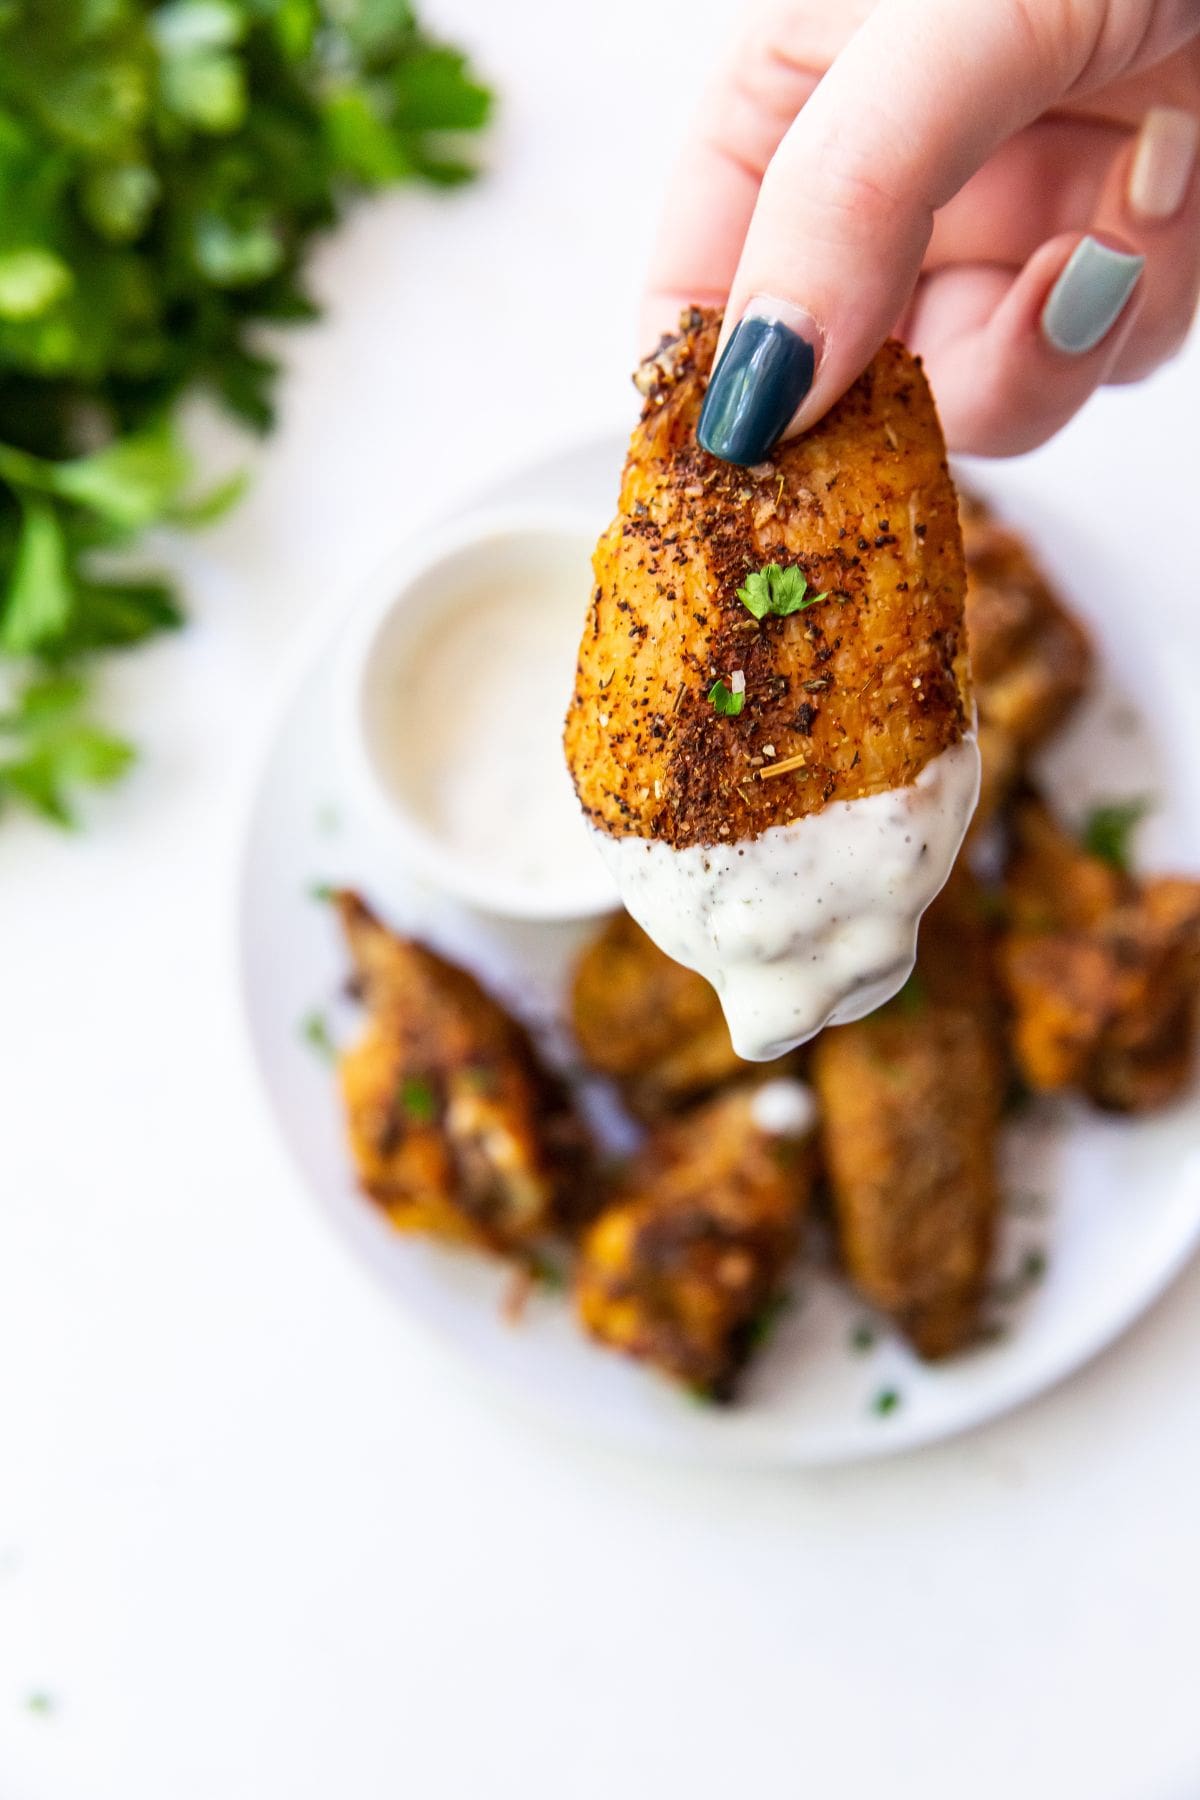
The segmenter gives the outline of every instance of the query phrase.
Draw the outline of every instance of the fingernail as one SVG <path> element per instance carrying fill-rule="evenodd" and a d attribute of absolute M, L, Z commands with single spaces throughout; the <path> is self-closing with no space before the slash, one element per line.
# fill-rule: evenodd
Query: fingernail
<path fill-rule="evenodd" d="M 1088 235 L 1079 243 L 1057 280 L 1043 308 L 1041 324 L 1044 335 L 1054 348 L 1069 355 L 1083 354 L 1094 348 L 1112 328 L 1134 291 L 1145 264 L 1145 257 L 1116 250 Z"/>
<path fill-rule="evenodd" d="M 813 384 L 819 335 L 812 319 L 799 308 L 762 296 L 752 301 L 731 335 L 710 379 L 697 428 L 698 441 L 704 449 L 727 462 L 749 466 L 764 460 L 789 423 Z"/>
<path fill-rule="evenodd" d="M 1161 221 L 1171 218 L 1182 206 L 1192 179 L 1200 146 L 1200 118 L 1182 109 L 1158 107 L 1147 112 L 1137 139 L 1130 169 L 1127 198 L 1131 212 L 1143 219 Z"/>

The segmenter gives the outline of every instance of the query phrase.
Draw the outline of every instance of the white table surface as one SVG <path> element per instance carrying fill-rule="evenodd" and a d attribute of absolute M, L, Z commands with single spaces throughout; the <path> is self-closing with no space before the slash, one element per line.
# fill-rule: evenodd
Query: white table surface
<path fill-rule="evenodd" d="M 146 747 L 143 766 L 75 841 L 12 822 L 0 832 L 3 1028 L 0 1157 L 0 1794 L 5 1800 L 584 1800 L 796 1794 L 922 1800 L 1175 1800 L 1200 1793 L 1199 1267 L 1113 1353 L 1022 1414 L 951 1445 L 890 1463 L 800 1478 L 701 1474 L 610 1457 L 506 1410 L 424 1340 L 347 1256 L 283 1163 L 246 1061 L 232 978 L 230 923 L 235 821 L 267 715 L 298 648 L 410 521 L 553 443 L 630 417 L 631 316 L 666 159 L 732 9 L 718 0 L 607 0 L 603 8 L 440 0 L 436 21 L 470 42 L 505 96 L 487 182 L 448 200 L 403 193 L 360 211 L 317 263 L 329 322 L 291 337 L 281 432 L 260 453 L 253 496 L 219 530 L 172 554 L 191 588 L 191 629 L 111 668 L 105 695 Z M 1196 596 L 1196 553 L 1179 518 L 1195 523 L 1200 350 L 1146 388 L 1107 397 L 1012 480 L 1087 519 L 1127 512 L 1131 606 L 1148 607 L 1162 582 Z M 242 452 L 200 421 L 213 464 Z"/>

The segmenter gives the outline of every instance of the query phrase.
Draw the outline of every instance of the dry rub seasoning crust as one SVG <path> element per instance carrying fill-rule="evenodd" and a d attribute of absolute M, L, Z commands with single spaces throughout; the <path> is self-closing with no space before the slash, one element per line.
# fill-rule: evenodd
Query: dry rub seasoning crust
<path fill-rule="evenodd" d="M 962 1349 L 975 1333 L 992 1252 L 1000 1202 L 997 1155 L 1004 1067 L 989 932 L 983 916 L 984 898 L 961 865 L 922 923 L 917 973 L 905 991 L 869 1018 L 822 1033 L 814 1046 L 813 1073 L 821 1110 L 822 1145 L 838 1242 L 847 1275 L 863 1295 L 893 1317 L 922 1357 L 934 1359 Z"/>
<path fill-rule="evenodd" d="M 813 1167 L 811 1142 L 770 1136 L 756 1120 L 752 1089 L 732 1088 L 652 1134 L 584 1238 L 576 1282 L 576 1299 L 581 1325 L 600 1342 L 639 1358 L 716 1399 L 729 1400 L 755 1342 L 764 1309 L 778 1296 L 799 1239 L 810 1197 Z"/>
<path fill-rule="evenodd" d="M 1033 750 L 1065 725 L 1093 681 L 1095 658 L 1087 632 L 1048 582 L 1023 539 L 1000 524 L 982 500 L 960 492 L 960 509 L 967 576 L 965 610 L 967 643 L 979 720 L 978 737 L 982 768 L 981 794 L 971 828 L 975 841 L 1010 804 Z"/>
<path fill-rule="evenodd" d="M 566 1091 L 542 1062 L 527 1032 L 464 971 L 427 948 L 388 930 L 357 895 L 345 890 L 337 895 L 337 909 L 354 965 L 354 985 L 367 1010 L 362 1034 L 338 1059 L 350 1146 L 360 1185 L 401 1230 L 418 1231 L 501 1253 L 520 1254 L 554 1231 L 571 1231 L 581 1223 L 591 1197 L 589 1143 Z"/>
<path fill-rule="evenodd" d="M 677 847 L 751 837 L 826 804 L 912 783 L 926 762 L 964 733 L 965 657 L 960 655 L 965 581 L 957 506 L 935 409 L 920 366 L 899 343 L 886 343 L 863 376 L 813 430 L 750 471 L 724 464 L 697 446 L 695 428 L 720 324 L 718 312 L 685 312 L 681 333 L 638 372 L 645 403 L 627 458 L 617 516 L 599 542 L 594 559 L 595 582 L 566 729 L 567 757 L 586 816 L 609 834 L 661 838 Z M 756 622 L 736 596 L 748 573 L 772 562 L 800 565 L 814 594 L 827 589 L 829 599 L 786 618 Z M 745 672 L 745 709 L 735 718 L 717 715 L 707 696 L 714 679 Z"/>
<path fill-rule="evenodd" d="M 967 638 L 980 723 L 1007 737 L 1021 758 L 1065 725 L 1093 680 L 1095 657 L 1088 634 L 1051 586 L 1021 537 L 999 524 L 983 501 L 963 494 L 961 514 L 967 575 L 966 610 Z"/>
<path fill-rule="evenodd" d="M 1193 1070 L 1200 1001 L 1200 882 L 1184 877 L 1139 878 L 1115 868 L 1079 845 L 1032 795 L 1017 808 L 1013 826 L 1013 851 L 1004 886 L 1009 925 L 1001 944 L 1001 967 L 1012 1011 L 1012 1047 L 1019 1072 L 1032 1087 L 1046 1092 L 1078 1087 L 1096 1105 L 1115 1111 L 1141 1112 L 1168 1104 L 1186 1088 Z"/>

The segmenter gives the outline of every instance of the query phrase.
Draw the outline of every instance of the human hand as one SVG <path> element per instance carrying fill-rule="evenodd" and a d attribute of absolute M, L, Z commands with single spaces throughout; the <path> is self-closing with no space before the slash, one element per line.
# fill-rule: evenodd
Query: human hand
<path fill-rule="evenodd" d="M 1004 455 L 1029 449 L 1059 430 L 1100 383 L 1136 381 L 1176 352 L 1188 332 L 1200 287 L 1200 0 L 838 0 L 764 0 L 706 98 L 669 193 L 643 314 L 647 342 L 674 326 L 682 304 L 725 304 L 726 326 L 698 430 L 704 447 L 732 462 L 754 464 L 779 440 L 811 426 L 861 372 L 885 337 L 895 332 L 924 357 L 951 448 Z"/>

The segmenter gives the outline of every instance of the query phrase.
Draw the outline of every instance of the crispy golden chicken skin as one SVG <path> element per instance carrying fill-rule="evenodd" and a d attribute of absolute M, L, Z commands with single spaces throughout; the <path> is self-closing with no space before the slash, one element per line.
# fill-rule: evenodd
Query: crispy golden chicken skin
<path fill-rule="evenodd" d="M 753 1090 L 727 1092 L 659 1130 L 650 1139 L 584 1238 L 575 1291 L 579 1315 L 584 1328 L 604 1344 L 649 1362 L 668 1375 L 717 1399 L 730 1399 L 755 1341 L 764 1310 L 778 1297 L 798 1242 L 810 1195 L 813 1168 L 809 1141 L 765 1131 L 757 1119 Z"/>
<path fill-rule="evenodd" d="M 1091 683 L 1094 661 L 1089 635 L 1051 587 L 1020 536 L 998 524 L 988 508 L 977 499 L 963 497 L 962 522 L 967 575 L 966 610 L 967 636 L 979 719 L 1005 732 L 1024 752 L 1034 748 L 1065 722 Z"/>
<path fill-rule="evenodd" d="M 542 1066 L 526 1033 L 468 974 L 426 948 L 387 930 L 354 893 L 341 892 L 336 902 L 367 1014 L 363 1035 L 338 1061 L 352 1155 L 362 1187 L 401 1230 L 421 1232 L 499 1252 L 519 1252 L 572 1219 L 586 1188 L 586 1140 L 563 1089 Z"/>
<path fill-rule="evenodd" d="M 1094 673 L 1094 656 L 1087 632 L 1051 587 L 1019 536 L 998 524 L 986 504 L 974 497 L 961 495 L 961 514 L 967 574 L 966 609 L 967 640 L 978 713 L 983 785 L 974 823 L 976 832 L 1001 811 L 1018 785 L 1030 753 L 1066 722 L 1089 687 Z"/>
<path fill-rule="evenodd" d="M 1003 816 L 1020 784 L 1023 766 L 1023 758 L 1019 745 L 1004 729 L 981 719 L 976 730 L 980 759 L 980 794 L 968 835 L 968 843 L 977 842 L 989 825 Z"/>
<path fill-rule="evenodd" d="M 589 1068 L 617 1082 L 628 1105 L 639 1118 L 652 1122 L 753 1069 L 735 1054 L 719 1000 L 708 982 L 663 953 L 627 913 L 614 914 L 581 953 L 573 976 L 571 1005 L 574 1033 Z"/>
<path fill-rule="evenodd" d="M 823 1152 L 842 1261 L 849 1277 L 866 1298 L 893 1317 L 922 1357 L 936 1359 L 964 1348 L 976 1332 L 999 1212 L 997 1153 L 1003 1068 L 983 899 L 961 866 L 922 924 L 917 969 L 906 990 L 870 1018 L 822 1033 L 814 1047 L 813 1076 L 820 1107 Z"/>
<path fill-rule="evenodd" d="M 568 761 L 586 817 L 608 834 L 659 839 L 677 848 L 750 838 L 828 803 L 909 785 L 933 756 L 962 737 L 966 724 L 962 639 L 964 576 L 956 497 L 947 470 L 940 427 L 921 367 L 898 342 L 886 344 L 860 379 L 817 426 L 754 469 L 733 468 L 702 451 L 694 436 L 720 323 L 720 314 L 693 309 L 640 375 L 646 402 L 627 457 L 617 513 L 594 556 L 595 589 L 583 636 L 565 738 Z M 736 595 L 750 573 L 773 563 L 799 566 L 819 601 L 787 616 L 756 620 Z M 728 683 L 736 670 L 745 673 L 745 702 L 738 716 L 718 716 L 707 695 L 717 677 Z M 774 777 L 770 765 L 795 764 Z"/>
<path fill-rule="evenodd" d="M 1001 948 L 1001 967 L 1012 1012 L 1012 1048 L 1017 1067 L 1030 1086 L 1047 1092 L 1077 1087 L 1100 1107 L 1136 1113 L 1167 1104 L 1185 1088 L 1194 1066 L 1200 972 L 1200 881 L 1171 877 L 1137 880 L 1083 849 L 1034 798 L 1019 807 L 1014 826 L 1015 846 L 1005 885 L 1009 923 Z"/>

